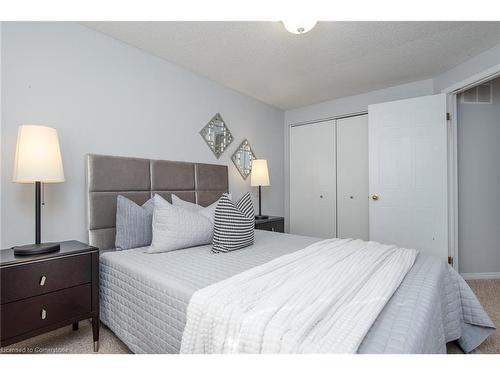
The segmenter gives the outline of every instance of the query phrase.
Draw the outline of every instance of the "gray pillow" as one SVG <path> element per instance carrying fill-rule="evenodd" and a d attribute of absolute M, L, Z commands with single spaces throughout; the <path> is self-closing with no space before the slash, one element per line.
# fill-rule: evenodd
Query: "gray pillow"
<path fill-rule="evenodd" d="M 154 208 L 154 201 L 152 197 L 141 207 L 134 202 L 123 196 L 118 195 L 117 200 L 116 223 L 116 229 L 115 246 L 116 250 L 122 250 L 146 246 L 150 246 L 152 239 L 152 219 Z"/>
<path fill-rule="evenodd" d="M 185 201 L 178 197 L 174 194 L 172 194 L 172 204 L 175 206 L 182 207 L 186 209 L 190 210 L 194 212 L 197 212 L 206 217 L 210 220 L 213 225 L 214 222 L 215 210 L 218 203 L 218 200 L 206 207 L 196 204 L 191 202 Z M 228 194 L 229 199 L 231 199 L 231 194 Z"/>
<path fill-rule="evenodd" d="M 154 198 L 154 211 L 152 225 L 152 241 L 151 245 L 147 251 L 150 253 L 158 253 L 165 252 L 208 244 L 212 241 L 213 229 L 213 224 L 207 216 L 201 212 L 207 209 L 199 210 L 187 209 L 183 207 L 171 204 L 160 196 L 156 194 Z"/>

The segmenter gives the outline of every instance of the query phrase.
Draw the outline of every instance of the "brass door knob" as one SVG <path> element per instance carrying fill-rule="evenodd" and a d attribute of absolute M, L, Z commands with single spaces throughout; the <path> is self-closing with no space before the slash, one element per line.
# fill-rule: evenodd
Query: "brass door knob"
<path fill-rule="evenodd" d="M 379 194 L 375 193 L 371 195 L 371 199 L 375 201 L 379 200 L 380 196 L 379 198 Z"/>

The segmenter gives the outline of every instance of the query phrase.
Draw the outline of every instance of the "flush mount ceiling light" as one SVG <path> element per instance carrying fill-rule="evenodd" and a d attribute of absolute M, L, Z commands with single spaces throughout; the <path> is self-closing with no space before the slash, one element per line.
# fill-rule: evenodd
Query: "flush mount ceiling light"
<path fill-rule="evenodd" d="M 290 33 L 297 34 L 302 34 L 306 33 L 314 28 L 317 23 L 317 21 L 282 21 L 282 22 L 284 26 Z"/>

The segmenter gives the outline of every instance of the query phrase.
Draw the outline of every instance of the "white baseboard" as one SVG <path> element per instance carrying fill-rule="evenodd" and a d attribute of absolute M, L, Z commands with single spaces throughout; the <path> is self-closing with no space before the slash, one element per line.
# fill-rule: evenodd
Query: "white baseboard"
<path fill-rule="evenodd" d="M 486 273 L 461 273 L 462 277 L 466 280 L 470 280 L 489 279 L 500 279 L 500 272 L 490 272 Z"/>

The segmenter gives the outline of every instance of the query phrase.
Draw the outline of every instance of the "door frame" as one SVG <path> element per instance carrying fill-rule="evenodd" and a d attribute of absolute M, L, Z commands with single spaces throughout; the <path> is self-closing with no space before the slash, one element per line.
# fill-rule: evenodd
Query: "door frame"
<path fill-rule="evenodd" d="M 494 66 L 443 89 L 441 92 L 447 95 L 447 109 L 450 116 L 448 130 L 448 205 L 449 254 L 453 257 L 453 268 L 459 273 L 459 260 L 458 221 L 459 210 L 458 203 L 458 141 L 457 134 L 458 130 L 457 111 L 457 96 L 462 92 L 472 87 L 496 78 L 500 76 L 500 63 Z"/>

